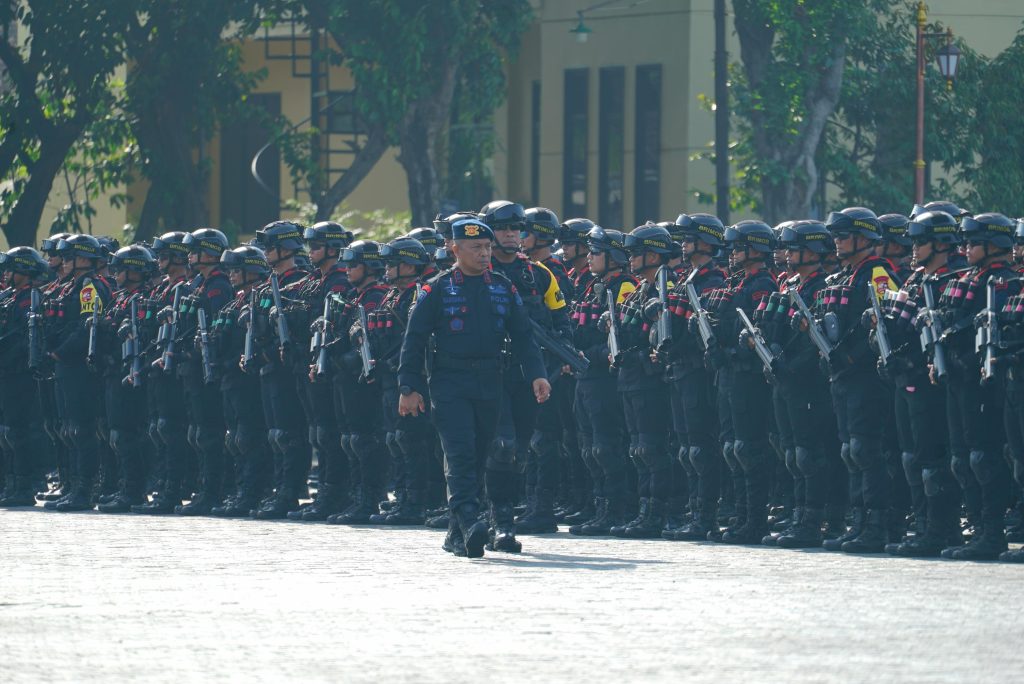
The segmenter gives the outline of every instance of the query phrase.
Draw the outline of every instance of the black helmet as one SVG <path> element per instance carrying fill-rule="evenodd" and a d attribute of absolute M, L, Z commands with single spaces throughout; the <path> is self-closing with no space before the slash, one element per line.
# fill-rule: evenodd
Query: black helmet
<path fill-rule="evenodd" d="M 220 262 L 226 270 L 240 270 L 247 274 L 253 274 L 263 278 L 269 277 L 271 268 L 264 252 L 260 248 L 250 245 L 244 245 L 222 252 Z"/>
<path fill-rule="evenodd" d="M 116 252 L 120 249 L 120 244 L 118 240 L 111 236 L 98 236 L 97 240 L 100 244 L 108 259 Z"/>
<path fill-rule="evenodd" d="M 489 203 L 482 207 L 477 217 L 493 230 L 508 230 L 512 229 L 519 230 L 525 226 L 526 216 L 522 205 L 505 200 L 497 200 Z"/>
<path fill-rule="evenodd" d="M 710 214 L 704 213 L 697 213 L 692 215 L 680 214 L 675 223 L 680 227 L 677 231 L 683 240 L 699 239 L 709 245 L 720 247 L 724 246 L 724 237 L 725 229 L 720 219 Z"/>
<path fill-rule="evenodd" d="M 1016 227 L 1015 222 L 1000 213 L 982 213 L 973 217 L 967 216 L 962 219 L 961 226 L 964 240 L 968 242 L 986 242 L 1002 249 L 1012 249 Z"/>
<path fill-rule="evenodd" d="M 443 248 L 445 244 L 443 236 L 436 230 L 431 227 L 420 227 L 412 230 L 403 237 L 415 239 L 422 244 L 432 256 L 438 248 Z"/>
<path fill-rule="evenodd" d="M 478 215 L 472 212 L 457 212 L 443 218 L 439 213 L 432 223 L 435 230 L 446 239 L 452 239 L 453 234 L 452 229 L 452 223 L 467 218 L 478 219 Z"/>
<path fill-rule="evenodd" d="M 679 255 L 679 247 L 673 241 L 671 236 L 664 227 L 649 222 L 636 228 L 630 233 L 624 236 L 624 247 L 630 255 L 638 255 L 648 252 L 672 257 Z"/>
<path fill-rule="evenodd" d="M 825 224 L 834 239 L 840 236 L 852 234 L 861 236 L 869 240 L 876 241 L 881 239 L 880 227 L 878 219 L 874 212 L 864 207 L 849 207 L 837 212 L 831 212 L 827 218 Z"/>
<path fill-rule="evenodd" d="M 70 233 L 57 233 L 50 236 L 43 240 L 39 251 L 50 256 L 56 256 L 56 250 L 60 241 L 70 236 Z"/>
<path fill-rule="evenodd" d="M 166 253 L 173 257 L 177 256 L 183 259 L 187 259 L 188 249 L 184 243 L 187 233 L 180 231 L 171 231 L 163 234 L 153 240 L 152 251 L 159 257 L 162 253 Z"/>
<path fill-rule="evenodd" d="M 951 244 L 956 244 L 960 243 L 959 227 L 955 218 L 946 211 L 926 211 L 915 216 L 908 225 L 907 235 L 911 242 L 922 240 Z"/>
<path fill-rule="evenodd" d="M 674 242 L 681 243 L 685 237 L 684 231 L 683 231 L 681 226 L 671 221 L 664 221 L 654 224 L 663 227 L 668 231 Z"/>
<path fill-rule="evenodd" d="M 79 234 L 75 234 L 63 239 L 57 244 L 56 253 L 60 256 L 67 258 L 81 257 L 96 260 L 105 260 L 106 256 L 101 245 L 97 239 L 91 235 Z"/>
<path fill-rule="evenodd" d="M 364 264 L 369 270 L 379 271 L 385 269 L 385 264 L 382 258 L 381 251 L 381 245 L 377 242 L 370 240 L 359 240 L 352 243 L 342 251 L 341 262 L 351 265 Z"/>
<path fill-rule="evenodd" d="M 227 238 L 224 233 L 219 230 L 210 228 L 200 228 L 184 236 L 183 243 L 190 252 L 197 252 L 209 254 L 218 257 L 230 246 Z"/>
<path fill-rule="evenodd" d="M 951 201 L 940 200 L 928 202 L 924 206 L 915 204 L 910 215 L 911 220 L 922 214 L 928 212 L 936 212 L 934 211 L 944 212 L 952 216 L 959 221 L 962 217 L 971 215 L 970 212 L 959 207 Z"/>
<path fill-rule="evenodd" d="M 790 221 L 783 225 L 782 230 L 778 239 L 781 246 L 788 249 L 804 249 L 820 255 L 826 255 L 834 253 L 835 249 L 833 240 L 831 235 L 823 223 L 813 220 Z"/>
<path fill-rule="evenodd" d="M 559 241 L 562 245 L 571 244 L 586 244 L 589 239 L 589 234 L 592 229 L 598 227 L 592 220 L 585 218 L 572 218 L 561 224 L 559 234 Z"/>
<path fill-rule="evenodd" d="M 148 249 L 140 245 L 130 245 L 117 250 L 112 256 L 110 262 L 110 267 L 113 272 L 122 271 L 130 271 L 147 275 L 153 273 L 156 266 L 156 260 Z"/>
<path fill-rule="evenodd" d="M 324 221 L 316 223 L 312 226 L 305 229 L 303 235 L 304 240 L 308 242 L 315 241 L 324 243 L 328 247 L 342 249 L 351 244 L 354 238 L 354 234 L 346 229 L 339 223 L 332 221 Z"/>
<path fill-rule="evenodd" d="M 256 231 L 256 242 L 264 251 L 272 248 L 298 251 L 303 245 L 303 228 L 298 223 L 290 221 L 276 221 L 266 225 L 263 229 Z"/>
<path fill-rule="evenodd" d="M 754 220 L 743 220 L 725 230 L 724 239 L 731 249 L 748 248 L 758 252 L 765 253 L 773 251 L 775 247 L 775 235 L 771 227 L 762 221 Z"/>
<path fill-rule="evenodd" d="M 587 244 L 590 252 L 597 254 L 604 253 L 612 260 L 622 265 L 628 264 L 629 257 L 626 251 L 625 242 L 625 237 L 621 231 L 613 230 L 608 230 L 596 225 L 589 233 L 587 237 Z"/>
<path fill-rule="evenodd" d="M 903 247 L 908 247 L 912 246 L 912 242 L 910 238 L 907 234 L 909 218 L 901 214 L 891 213 L 878 217 L 879 226 L 881 230 L 882 237 L 884 241 L 892 242 Z"/>
<path fill-rule="evenodd" d="M 552 243 L 558 239 L 560 230 L 560 223 L 556 214 L 551 210 L 541 207 L 533 207 L 525 211 L 525 230 L 534 234 L 538 239 L 545 240 Z"/>
<path fill-rule="evenodd" d="M 415 266 L 425 266 L 429 264 L 431 259 L 428 250 L 417 239 L 406 237 L 400 237 L 380 246 L 379 255 L 387 265 L 407 264 Z"/>
<path fill-rule="evenodd" d="M 0 253 L 0 268 L 5 271 L 22 274 L 32 278 L 36 278 L 44 275 L 48 272 L 49 266 L 45 258 L 34 248 L 26 246 L 15 246 L 5 253 Z"/>

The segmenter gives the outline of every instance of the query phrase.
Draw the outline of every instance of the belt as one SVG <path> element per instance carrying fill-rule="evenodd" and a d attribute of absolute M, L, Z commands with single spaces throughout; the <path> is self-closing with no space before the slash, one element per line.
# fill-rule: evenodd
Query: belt
<path fill-rule="evenodd" d="M 504 368 L 501 359 L 496 357 L 490 358 L 480 358 L 458 357 L 439 352 L 435 352 L 432 366 L 435 370 L 440 369 L 469 370 L 479 370 L 500 371 Z"/>

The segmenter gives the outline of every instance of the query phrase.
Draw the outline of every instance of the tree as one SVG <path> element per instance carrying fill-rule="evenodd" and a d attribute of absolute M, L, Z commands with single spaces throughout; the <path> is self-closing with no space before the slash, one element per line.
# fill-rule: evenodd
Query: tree
<path fill-rule="evenodd" d="M 873 25 L 875 10 L 885 4 L 877 0 L 862 4 L 840 0 L 734 0 L 735 25 L 740 44 L 741 65 L 733 68 L 739 141 L 735 155 L 741 168 L 739 192 L 771 223 L 812 215 L 812 203 L 819 181 L 819 149 L 827 123 L 839 101 L 851 37 L 859 36 Z"/>
<path fill-rule="evenodd" d="M 0 2 L 0 59 L 7 73 L 8 88 L 0 95 L 0 176 L 9 182 L 0 193 L 0 213 L 5 219 L 3 230 L 9 245 L 32 245 L 48 197 L 76 143 L 100 112 L 109 111 L 113 98 L 109 82 L 117 66 L 122 63 L 120 47 L 131 3 L 84 0 L 69 4 L 58 0 L 28 0 L 22 3 Z M 28 37 L 23 46 L 16 45 L 13 31 L 18 21 L 27 29 Z"/>

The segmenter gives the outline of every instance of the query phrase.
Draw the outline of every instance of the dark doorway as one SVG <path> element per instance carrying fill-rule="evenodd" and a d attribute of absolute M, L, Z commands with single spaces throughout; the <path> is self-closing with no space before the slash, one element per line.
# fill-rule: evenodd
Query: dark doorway
<path fill-rule="evenodd" d="M 270 192 L 259 185 L 251 172 L 252 158 L 274 135 L 256 120 L 235 122 L 221 130 L 220 189 L 220 224 L 228 234 L 251 233 L 280 217 L 280 153 L 276 146 L 270 147 L 261 155 L 257 170 L 261 179 Z M 248 101 L 252 106 L 263 108 L 271 116 L 279 116 L 281 106 L 281 95 L 276 93 L 250 95 Z"/>

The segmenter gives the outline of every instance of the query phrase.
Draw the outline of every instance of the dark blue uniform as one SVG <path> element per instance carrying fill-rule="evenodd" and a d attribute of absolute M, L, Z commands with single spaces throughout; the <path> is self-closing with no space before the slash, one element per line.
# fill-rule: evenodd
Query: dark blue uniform
<path fill-rule="evenodd" d="M 27 494 L 25 502 L 31 501 L 32 487 L 40 474 L 42 447 L 42 417 L 38 400 L 38 385 L 28 367 L 27 320 L 31 299 L 31 288 L 23 287 L 10 295 L 0 306 L 0 407 L 2 414 L 0 429 L 0 450 L 5 458 L 0 463 L 0 473 L 5 476 L 6 496 L 14 498 L 16 494 Z"/>

